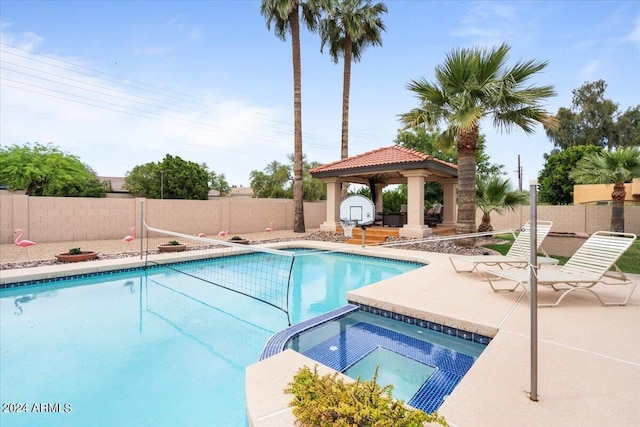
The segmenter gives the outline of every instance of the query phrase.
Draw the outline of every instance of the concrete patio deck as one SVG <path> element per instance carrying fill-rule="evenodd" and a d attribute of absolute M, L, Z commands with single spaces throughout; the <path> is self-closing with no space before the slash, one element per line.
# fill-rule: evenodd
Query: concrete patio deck
<path fill-rule="evenodd" d="M 628 305 L 623 307 L 603 307 L 588 293 L 576 293 L 565 299 L 559 307 L 538 309 L 538 402 L 530 401 L 530 300 L 521 293 L 494 293 L 478 274 L 454 273 L 446 254 L 412 252 L 415 257 L 428 260 L 430 265 L 403 275 L 348 293 L 349 300 L 473 331 L 495 335 L 493 340 L 461 382 L 438 411 L 453 426 L 536 426 L 549 425 L 576 426 L 637 425 L 640 418 L 640 296 L 635 292 Z M 293 417 L 287 405 L 291 397 L 281 392 L 301 365 L 313 366 L 317 363 L 291 351 L 287 351 L 247 368 L 246 381 L 247 408 L 250 422 L 256 427 L 292 425 Z M 612 286 L 599 288 L 603 297 L 617 298 L 625 289 Z M 542 287 L 538 292 L 539 303 L 551 300 L 558 295 Z M 410 252 L 383 248 L 366 248 L 370 254 L 385 254 Z"/>
<path fill-rule="evenodd" d="M 493 340 L 439 411 L 453 426 L 520 426 L 569 425 L 574 426 L 637 425 L 640 415 L 640 293 L 636 291 L 626 307 L 603 307 L 589 294 L 574 293 L 558 307 L 538 309 L 538 403 L 529 400 L 530 378 L 529 298 L 519 293 L 494 293 L 478 274 L 455 274 L 445 254 L 376 247 L 361 248 L 356 245 L 304 242 L 309 245 L 341 248 L 348 251 L 426 261 L 429 265 L 406 274 L 348 293 L 349 300 L 492 336 Z M 249 422 L 255 427 L 293 426 L 294 419 L 288 404 L 291 397 L 281 393 L 300 366 L 316 363 L 290 350 L 248 367 L 246 371 L 246 397 Z M 1 283 L 82 272 L 130 267 L 141 263 L 137 257 L 112 260 L 93 261 L 75 265 L 61 265 L 0 271 Z M 626 290 L 618 287 L 599 288 L 604 299 L 617 297 Z M 293 232 L 246 236 L 252 239 L 301 236 Z M 544 288 L 539 291 L 539 301 L 544 302 L 557 295 Z M 2 244 L 1 259 L 14 258 L 15 254 Z M 58 247 L 46 249 L 44 244 L 34 247 L 51 255 L 60 251 Z M 92 249 L 106 252 L 107 242 L 103 249 L 96 244 Z M 631 275 L 636 281 L 640 281 L 640 275 Z M 122 248 L 122 241 L 112 243 Z"/>

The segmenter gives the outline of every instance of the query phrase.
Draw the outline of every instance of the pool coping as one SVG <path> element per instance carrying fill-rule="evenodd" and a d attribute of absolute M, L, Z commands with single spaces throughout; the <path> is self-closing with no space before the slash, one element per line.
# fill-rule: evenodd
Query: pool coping
<path fill-rule="evenodd" d="M 44 284 L 70 277 L 89 277 L 93 275 L 132 271 L 145 268 L 146 259 L 139 256 L 135 256 L 112 259 L 101 259 L 75 263 L 63 263 L 36 267 L 0 270 L 0 289 L 36 284 Z M 251 252 L 251 246 L 283 250 L 290 248 L 298 248 L 335 251 L 350 253 L 363 256 L 380 257 L 363 248 L 345 244 L 333 244 L 327 242 L 302 240 L 296 241 L 278 242 L 260 245 L 251 245 L 248 249 L 242 245 L 229 252 L 229 247 L 208 249 L 200 251 L 190 251 L 168 254 L 152 254 L 148 255 L 148 261 L 158 266 L 170 263 L 188 262 L 218 256 L 227 256 L 231 253 L 235 255 Z M 425 264 L 425 260 L 414 256 L 401 256 L 393 258 L 401 261 L 414 263 Z"/>
<path fill-rule="evenodd" d="M 307 320 L 291 326 L 276 333 L 268 340 L 261 352 L 258 360 L 261 361 L 282 352 L 286 349 L 286 344 L 292 339 L 302 333 L 313 329 L 326 323 L 346 316 L 358 310 L 358 306 L 348 304 L 343 306 Z"/>

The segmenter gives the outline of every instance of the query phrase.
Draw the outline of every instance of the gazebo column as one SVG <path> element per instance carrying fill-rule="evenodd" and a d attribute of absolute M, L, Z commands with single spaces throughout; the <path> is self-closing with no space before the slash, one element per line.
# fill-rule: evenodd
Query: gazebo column
<path fill-rule="evenodd" d="M 374 201 L 376 213 L 381 212 L 383 212 L 383 190 L 386 186 L 386 184 L 380 183 L 376 183 L 375 185 L 376 199 Z"/>
<path fill-rule="evenodd" d="M 457 202 L 456 189 L 457 181 L 452 179 L 442 180 L 443 190 L 443 220 L 442 227 L 456 227 L 456 212 Z"/>
<path fill-rule="evenodd" d="M 336 231 L 340 225 L 339 211 L 341 200 L 341 181 L 337 178 L 327 178 L 323 180 L 327 187 L 326 217 L 326 221 L 320 225 L 320 231 Z"/>
<path fill-rule="evenodd" d="M 424 188 L 425 178 L 428 174 L 424 171 L 416 170 L 414 171 L 406 171 L 402 173 L 407 179 L 407 192 L 408 196 L 407 217 L 407 223 L 400 229 L 399 233 L 401 237 L 414 238 L 420 238 L 432 235 L 432 230 L 426 225 L 424 225 Z"/>

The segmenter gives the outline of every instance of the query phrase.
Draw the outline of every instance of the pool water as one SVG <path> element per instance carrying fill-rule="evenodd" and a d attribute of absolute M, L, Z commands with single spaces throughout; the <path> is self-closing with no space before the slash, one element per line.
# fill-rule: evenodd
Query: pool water
<path fill-rule="evenodd" d="M 356 379 L 371 380 L 378 365 L 378 385 L 394 384 L 392 396 L 403 400 L 412 406 L 429 413 L 438 409 L 471 367 L 486 345 L 473 341 L 471 335 L 466 339 L 377 315 L 357 310 L 345 315 L 341 315 L 293 336 L 285 345 L 322 364 Z"/>
<path fill-rule="evenodd" d="M 372 380 L 377 370 L 377 383 L 382 386 L 389 384 L 393 384 L 393 396 L 398 399 L 401 399 L 407 402 L 417 393 L 420 388 L 431 376 L 435 372 L 436 368 L 432 366 L 421 363 L 382 347 L 378 347 L 345 371 L 346 375 L 355 379 L 368 380 Z"/>
<path fill-rule="evenodd" d="M 280 310 L 247 297 L 165 268 L 68 280 L 47 284 L 0 290 L 0 392 L 3 404 L 12 404 L 10 412 L 0 412 L 0 426 L 83 426 L 94 425 L 141 426 L 195 426 L 208 425 L 245 426 L 244 373 L 246 366 L 257 361 L 262 348 L 271 335 L 287 326 L 286 315 Z M 418 268 L 418 264 L 341 254 L 301 251 L 294 264 L 290 294 L 290 313 L 292 322 L 302 321 L 345 304 L 347 291 Z"/>

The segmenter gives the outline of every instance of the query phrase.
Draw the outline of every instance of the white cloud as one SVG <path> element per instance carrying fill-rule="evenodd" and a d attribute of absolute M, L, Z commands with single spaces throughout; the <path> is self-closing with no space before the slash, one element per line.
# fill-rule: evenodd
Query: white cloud
<path fill-rule="evenodd" d="M 623 38 L 623 41 L 628 42 L 630 42 L 636 44 L 640 49 L 640 16 L 638 17 L 637 17 L 635 22 L 635 26 L 632 30 L 627 36 Z"/>
<path fill-rule="evenodd" d="M 583 67 L 580 71 L 580 76 L 583 81 L 587 81 L 596 80 L 598 75 L 599 69 L 600 64 L 598 60 L 592 60 L 587 66 Z"/>
<path fill-rule="evenodd" d="M 505 4 L 496 2 L 481 2 L 464 16 L 460 20 L 459 26 L 450 32 L 453 37 L 461 37 L 471 39 L 474 45 L 496 45 L 508 40 L 519 38 L 521 39 L 535 37 L 536 33 L 528 20 L 518 16 L 515 6 Z"/>
<path fill-rule="evenodd" d="M 0 24 L 2 31 L 0 38 L 3 43 L 13 45 L 21 49 L 28 50 L 32 50 L 42 45 L 44 41 L 42 37 L 32 32 L 25 32 L 17 34 L 12 34 L 4 31 L 10 28 L 13 24 L 2 21 Z"/>

